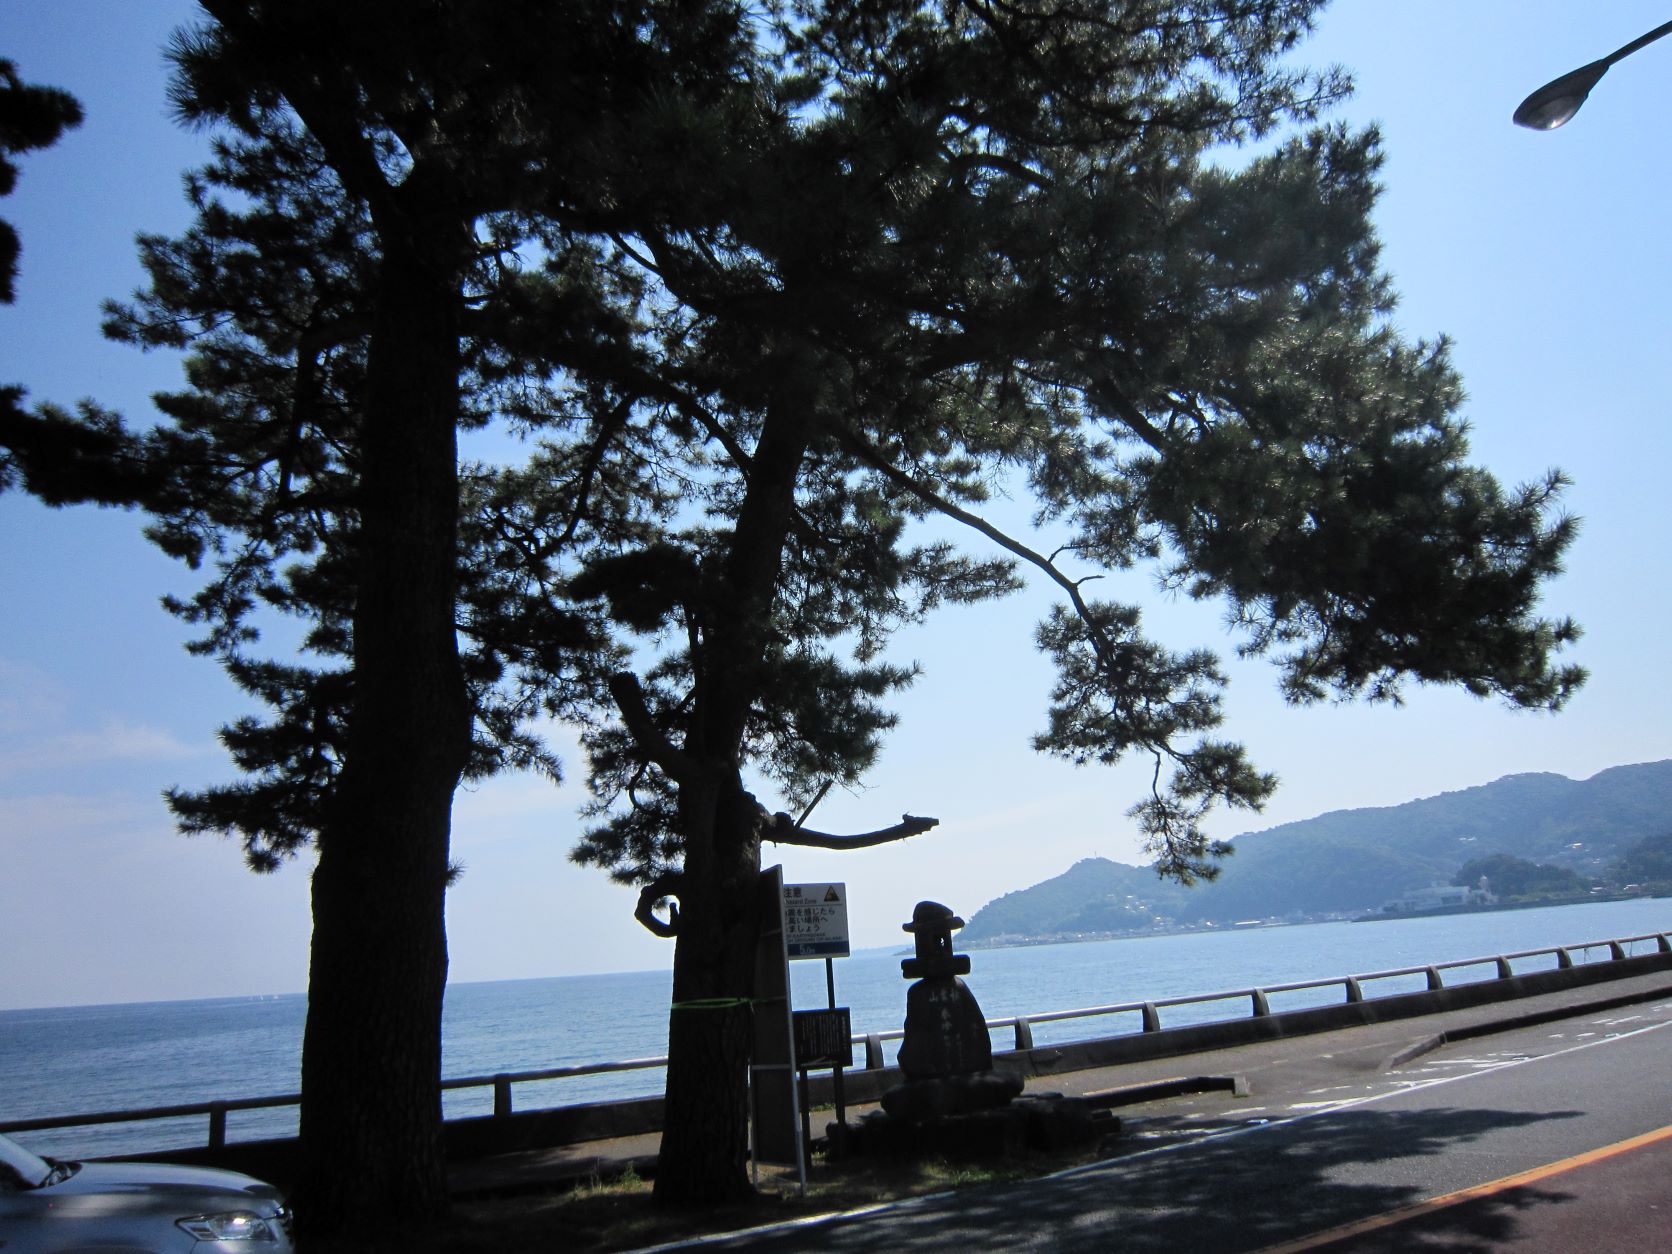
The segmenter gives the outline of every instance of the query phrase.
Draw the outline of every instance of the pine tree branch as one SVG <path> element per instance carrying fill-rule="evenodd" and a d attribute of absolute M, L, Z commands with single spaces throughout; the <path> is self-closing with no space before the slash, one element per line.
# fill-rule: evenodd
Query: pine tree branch
<path fill-rule="evenodd" d="M 692 398 L 676 392 L 673 399 L 704 428 L 712 439 L 721 446 L 746 479 L 752 469 L 752 459 L 750 455 L 709 408 Z"/>
<path fill-rule="evenodd" d="M 696 774 L 696 763 L 670 741 L 656 724 L 646 703 L 642 687 L 634 674 L 623 671 L 610 676 L 607 685 L 626 726 L 640 750 L 676 784 L 692 781 Z"/>
<path fill-rule="evenodd" d="M 937 826 L 939 819 L 904 814 L 900 823 L 885 829 L 850 835 L 839 835 L 821 832 L 797 826 L 789 814 L 778 813 L 762 828 L 762 839 L 777 844 L 834 850 L 865 848 L 893 842 L 921 834 Z"/>
<path fill-rule="evenodd" d="M 619 434 L 626 428 L 634 403 L 633 398 L 626 398 L 612 408 L 600 425 L 586 452 L 574 497 L 573 508 L 565 526 L 557 541 L 559 548 L 572 543 L 586 513 L 593 487 L 611 445 Z"/>
<path fill-rule="evenodd" d="M 391 207 L 392 190 L 363 131 L 355 123 L 355 92 L 339 75 L 334 81 L 311 63 L 301 63 L 295 51 L 286 45 L 284 33 L 276 36 L 265 16 L 246 0 L 201 0 L 202 7 L 227 31 L 243 42 L 248 50 L 264 49 L 276 85 L 293 110 L 329 155 L 332 167 L 350 193 L 363 199 L 376 216 L 385 216 Z"/>
<path fill-rule="evenodd" d="M 1095 376 L 1085 389 L 1092 400 L 1101 405 L 1115 416 L 1146 445 L 1159 453 L 1166 454 L 1171 450 L 1171 443 L 1165 434 L 1155 427 L 1110 377 L 1106 368 L 1092 371 Z"/>
<path fill-rule="evenodd" d="M 849 431 L 842 435 L 844 446 L 866 464 L 937 511 L 976 530 L 1002 548 L 1036 567 L 1062 589 L 1082 624 L 1099 669 L 1112 680 L 1129 673 L 1131 664 L 1122 660 L 1079 590 L 1083 580 L 1072 580 L 1050 558 L 1030 548 L 990 522 L 952 502 L 925 483 L 896 466 L 858 433 Z M 1183 765 L 1191 755 L 1174 747 L 1166 737 L 1156 739 L 1144 738 L 1139 742 L 1155 756 L 1158 772 L 1163 758 Z"/>
<path fill-rule="evenodd" d="M 1004 549 L 1039 569 L 1063 590 L 1081 619 L 1090 624 L 1094 619 L 1079 590 L 1078 582 L 1069 578 L 1046 556 L 1032 549 L 981 517 L 957 505 L 920 480 L 894 465 L 876 448 L 851 430 L 843 435 L 844 445 L 867 465 L 938 512 L 975 530 Z M 1093 641 L 1101 658 L 1106 653 L 1100 633 L 1093 632 Z"/>
<path fill-rule="evenodd" d="M 665 921 L 654 915 L 654 908 L 661 900 L 678 896 L 682 887 L 684 878 L 681 872 L 670 872 L 657 878 L 642 888 L 634 912 L 634 918 L 653 934 L 662 938 L 676 937 L 679 929 L 680 915 L 678 906 L 674 901 L 669 901 L 669 918 Z"/>
<path fill-rule="evenodd" d="M 1052 182 L 1048 176 L 1030 168 L 1024 163 L 995 152 L 968 152 L 948 161 L 949 170 L 954 177 L 950 181 L 962 184 L 971 170 L 984 169 L 1006 174 L 1020 181 L 1040 189 L 1048 188 Z"/>

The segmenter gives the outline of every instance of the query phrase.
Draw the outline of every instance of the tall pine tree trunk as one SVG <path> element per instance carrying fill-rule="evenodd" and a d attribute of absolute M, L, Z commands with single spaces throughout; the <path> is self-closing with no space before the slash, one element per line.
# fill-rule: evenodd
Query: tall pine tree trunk
<path fill-rule="evenodd" d="M 457 280 L 447 265 L 438 265 L 386 234 L 371 346 L 359 497 L 359 575 L 354 616 L 354 703 L 348 745 L 331 811 L 321 832 L 313 889 L 314 931 L 303 1061 L 302 1168 L 296 1195 L 300 1217 L 310 1236 L 351 1238 L 368 1224 L 417 1223 L 446 1209 L 440 1097 L 441 1016 L 447 964 L 443 900 L 449 873 L 450 810 L 468 746 L 468 714 L 454 631 L 458 494 L 455 438 L 458 398 Z"/>
<path fill-rule="evenodd" d="M 772 615 L 801 464 L 806 452 L 814 407 L 811 395 L 785 393 L 764 423 L 715 602 L 706 617 L 706 674 L 698 681 L 685 750 L 700 765 L 680 786 L 680 819 L 685 848 L 670 1024 L 668 1081 L 655 1198 L 662 1205 L 710 1204 L 734 1200 L 752 1192 L 746 1169 L 748 1085 L 755 944 L 759 933 L 760 806 L 743 785 L 739 770 L 747 721 L 764 679 L 759 663 L 773 631 Z M 819 377 L 811 366 L 785 376 L 805 382 Z M 788 359 L 804 350 L 780 346 L 775 355 Z"/>
<path fill-rule="evenodd" d="M 655 1189 L 656 1203 L 673 1207 L 735 1200 L 752 1194 L 747 1167 L 748 1063 L 751 1045 L 754 960 L 759 928 L 759 809 L 734 770 L 723 770 L 720 784 L 682 789 L 681 810 L 688 824 L 708 828 L 708 838 L 689 842 L 675 956 L 664 1124 Z"/>

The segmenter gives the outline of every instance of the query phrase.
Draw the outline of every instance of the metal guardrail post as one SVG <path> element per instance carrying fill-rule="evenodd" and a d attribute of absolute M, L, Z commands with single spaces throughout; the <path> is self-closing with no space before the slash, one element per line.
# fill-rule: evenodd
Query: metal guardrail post
<path fill-rule="evenodd" d="M 1030 1050 L 1034 1048 L 1034 1044 L 1030 1021 L 1024 1016 L 1017 1016 L 1014 1021 L 1014 1047 L 1017 1051 Z"/>
<path fill-rule="evenodd" d="M 1144 1002 L 1141 1007 L 1142 1027 L 1143 1032 L 1155 1032 L 1160 1030 L 1161 1026 L 1159 1016 L 1156 1005 L 1152 1002 Z"/>
<path fill-rule="evenodd" d="M 1439 991 L 1445 987 L 1440 971 L 1434 966 L 1428 966 L 1425 971 L 1428 991 Z"/>
<path fill-rule="evenodd" d="M 865 1035 L 865 1070 L 881 1070 L 885 1065 L 882 1042 L 880 1034 L 873 1033 Z"/>
<path fill-rule="evenodd" d="M 1270 1010 L 1268 998 L 1263 990 L 1256 988 L 1251 991 L 1252 1017 L 1262 1017 L 1269 1016 Z"/>
<path fill-rule="evenodd" d="M 209 1119 L 208 1148 L 212 1150 L 220 1150 L 226 1145 L 227 1107 L 225 1102 L 214 1102 L 209 1105 Z"/>
<path fill-rule="evenodd" d="M 509 1074 L 501 1073 L 493 1076 L 493 1117 L 498 1118 L 508 1118 L 512 1113 L 512 1099 L 511 1078 Z"/>

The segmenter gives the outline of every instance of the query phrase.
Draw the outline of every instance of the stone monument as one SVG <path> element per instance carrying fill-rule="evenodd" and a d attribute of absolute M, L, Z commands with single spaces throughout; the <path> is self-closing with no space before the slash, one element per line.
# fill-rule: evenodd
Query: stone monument
<path fill-rule="evenodd" d="M 852 1153 L 921 1157 L 932 1155 L 977 1158 L 1010 1155 L 1029 1150 L 1057 1151 L 1096 1143 L 1100 1136 L 1119 1132 L 1119 1120 L 1094 1110 L 1082 1099 L 1049 1092 L 1023 1096 L 1025 1057 L 1014 1058 L 1015 1071 L 996 1071 L 983 1012 L 961 976 L 970 972 L 970 956 L 952 952 L 952 933 L 965 923 L 941 902 L 921 901 L 902 929 L 915 937 L 915 955 L 901 963 L 903 978 L 917 981 L 908 989 L 904 1037 L 897 1059 L 903 1082 L 881 1093 L 882 1110 L 870 1112 L 854 1126 L 831 1125 L 830 1143 Z"/>
<path fill-rule="evenodd" d="M 990 1039 L 979 1003 L 960 977 L 970 971 L 970 956 L 953 952 L 952 933 L 965 922 L 939 902 L 919 901 L 903 930 L 914 935 L 916 956 L 902 961 L 902 977 L 917 980 L 908 991 L 903 1043 L 897 1059 L 905 1081 L 882 1095 L 882 1107 L 892 1117 L 913 1123 L 1002 1106 L 1010 1102 L 1024 1088 L 1021 1076 L 993 1071 Z"/>

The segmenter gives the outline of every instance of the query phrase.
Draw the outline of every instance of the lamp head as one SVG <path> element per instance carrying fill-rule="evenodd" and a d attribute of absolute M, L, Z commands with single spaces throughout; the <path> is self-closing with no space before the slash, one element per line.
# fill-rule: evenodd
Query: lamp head
<path fill-rule="evenodd" d="M 1553 130 L 1563 125 L 1576 114 L 1592 90 L 1605 73 L 1611 61 L 1605 58 L 1568 73 L 1535 90 L 1514 110 L 1513 121 L 1517 124 L 1534 130 Z"/>

